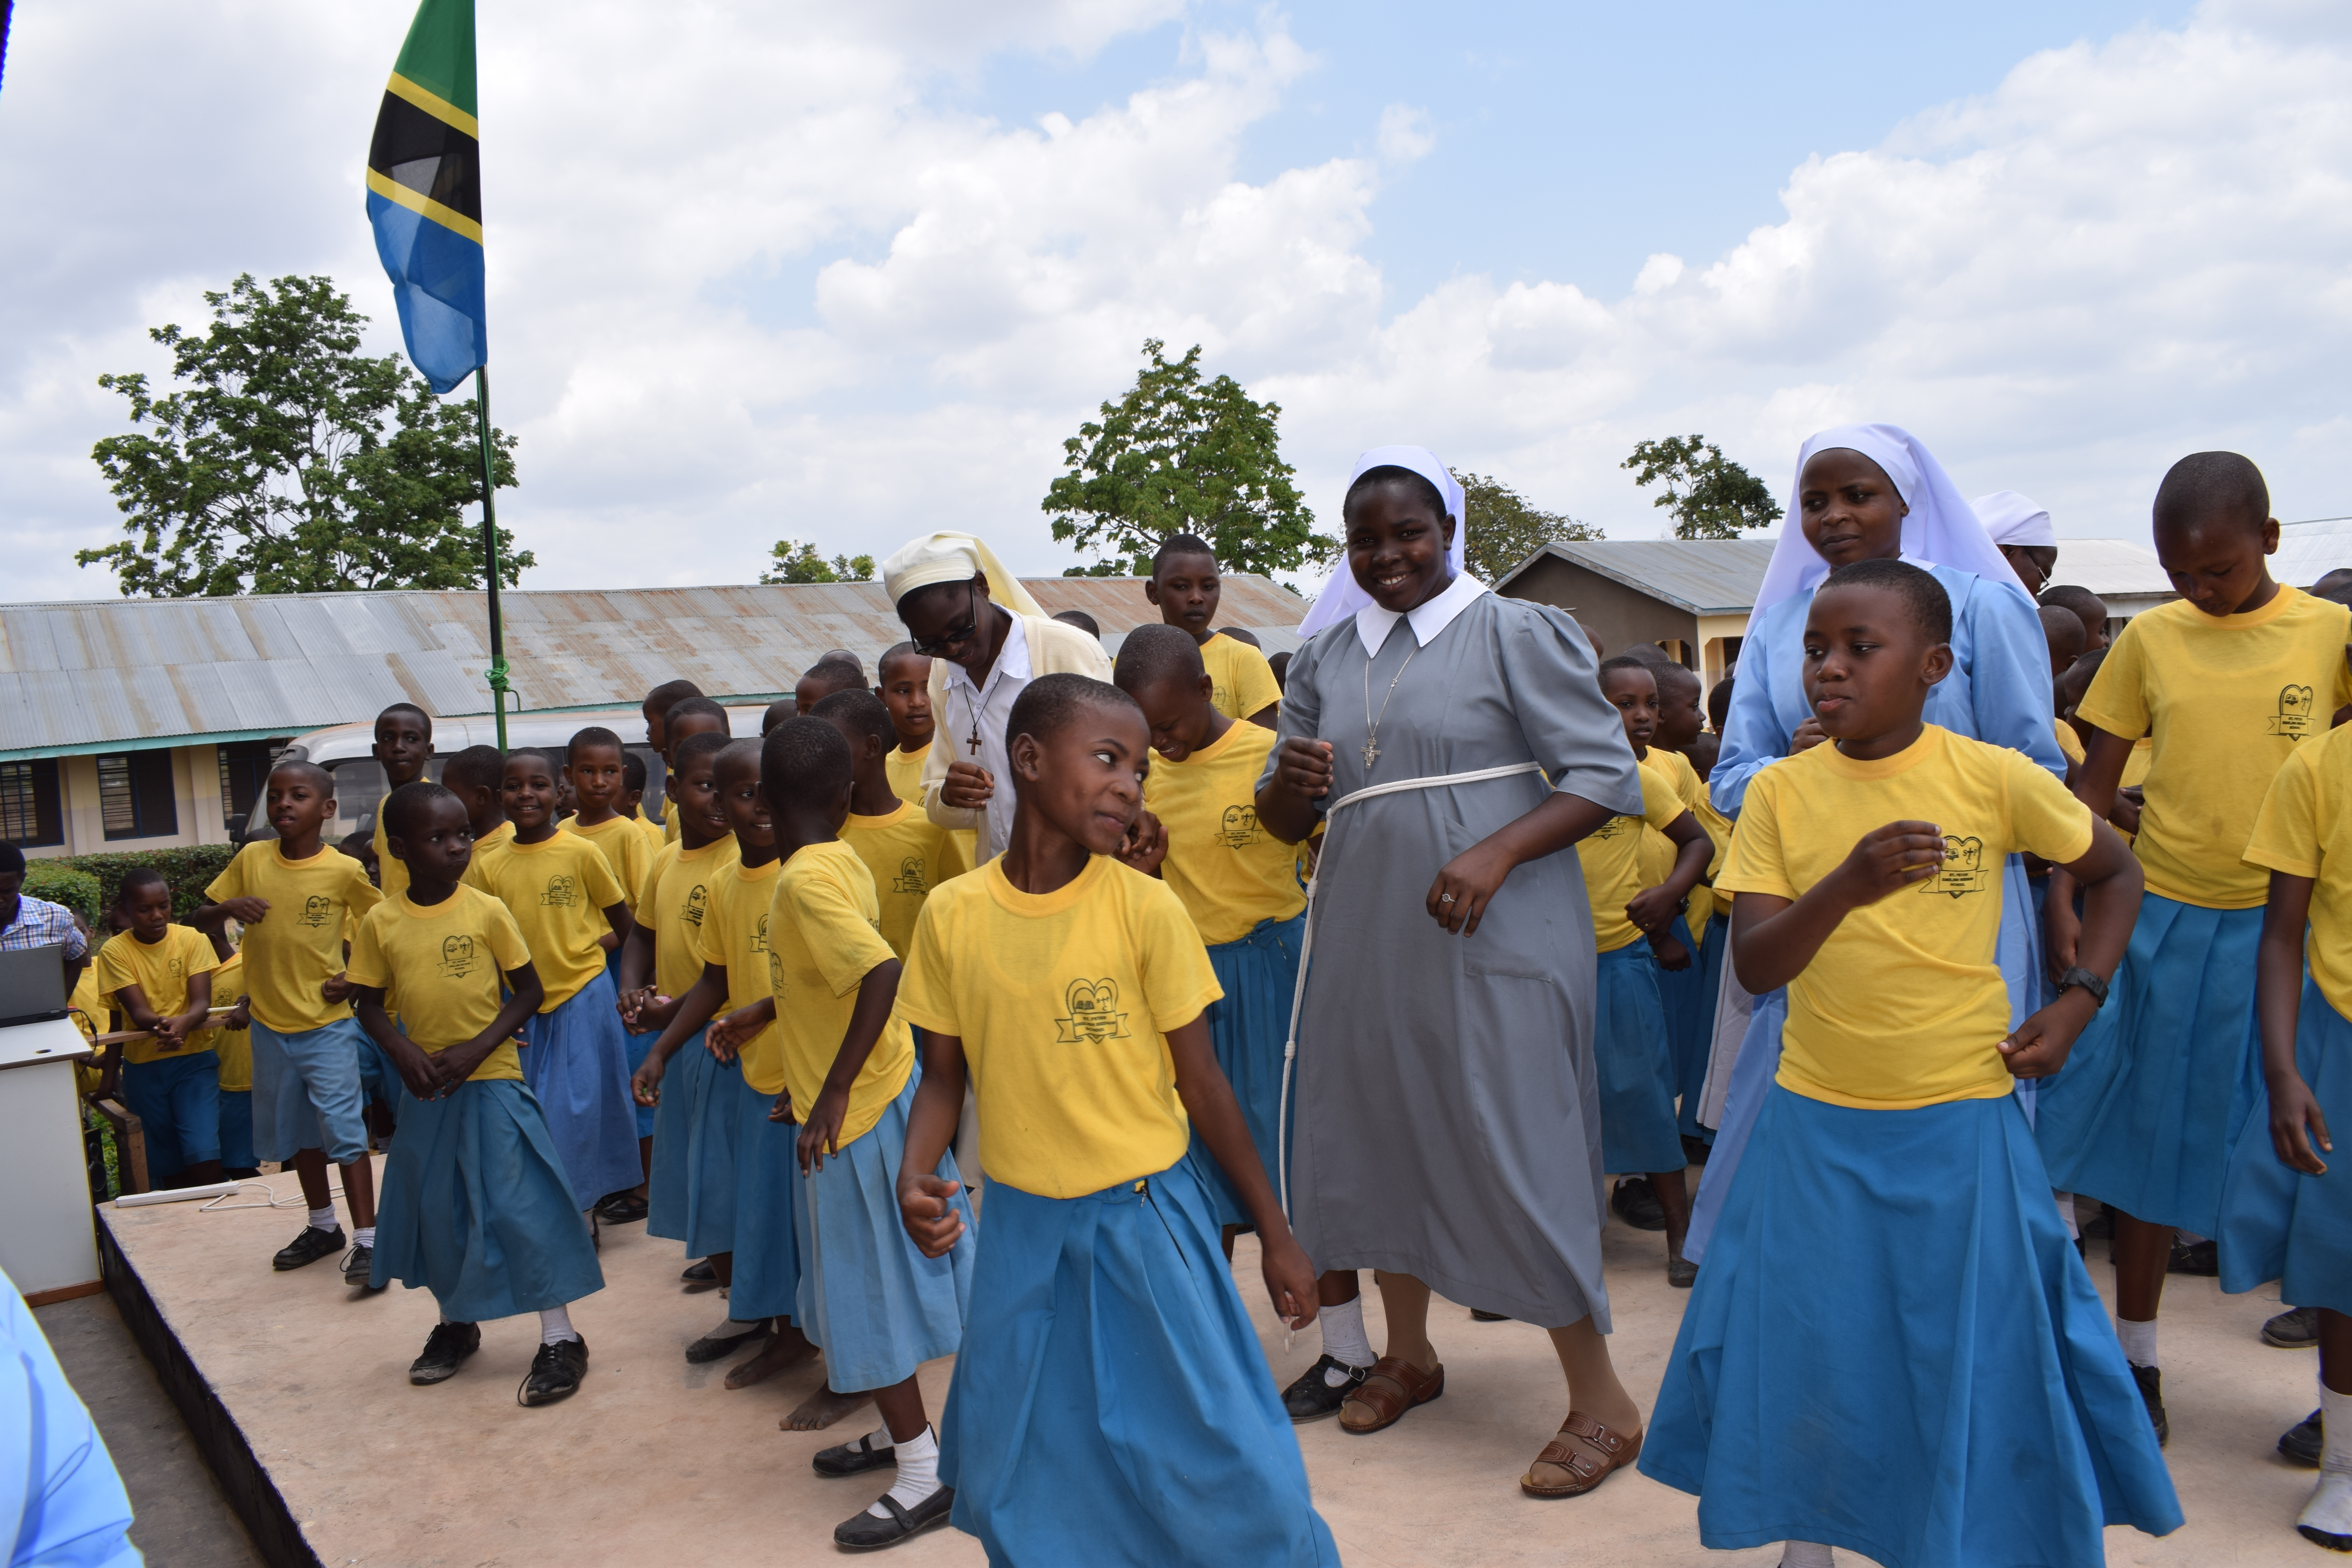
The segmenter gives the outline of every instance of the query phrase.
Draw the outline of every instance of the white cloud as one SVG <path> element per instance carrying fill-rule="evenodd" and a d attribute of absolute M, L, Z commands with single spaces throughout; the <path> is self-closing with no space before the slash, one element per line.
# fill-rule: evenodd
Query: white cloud
<path fill-rule="evenodd" d="M 1177 2 L 672 10 L 545 1 L 484 14 L 484 121 L 499 421 L 521 435 L 523 487 L 500 510 L 541 557 L 535 585 L 746 580 L 780 534 L 877 553 L 942 522 L 986 531 L 1024 569 L 1066 565 L 1036 505 L 1078 420 L 1130 380 L 1145 337 L 1190 345 L 1284 405 L 1286 449 L 1325 511 L 1360 447 L 1411 439 L 1622 533 L 1653 531 L 1658 518 L 1616 464 L 1641 437 L 1701 429 L 1778 486 L 1803 434 L 1847 417 L 1906 423 L 1939 451 L 1966 490 L 2025 489 L 2074 532 L 2133 534 L 2165 463 L 2198 447 L 2239 446 L 2266 466 L 2284 517 L 2352 510 L 2338 386 L 2352 332 L 2352 109 L 2340 91 L 2352 57 L 2327 8 L 2240 0 L 2189 25 L 2033 56 L 1984 99 L 1926 110 L 1881 146 L 1813 159 L 1788 178 L 1785 217 L 1712 259 L 1654 256 L 1621 295 L 1486 276 L 1468 225 L 1457 273 L 1417 300 L 1391 298 L 1370 253 L 1381 174 L 1431 153 L 1427 112 L 1392 104 L 1366 132 L 1377 153 L 1242 178 L 1247 131 L 1294 96 L 1316 62 L 1273 12 L 1238 36 L 1192 31 L 1165 74 L 1107 106 L 1070 101 L 1014 124 L 956 107 L 986 58 L 1009 47 L 1076 58 L 1178 13 Z M 397 341 L 360 208 L 365 133 L 404 17 L 251 0 L 201 17 L 155 5 L 130 29 L 93 7 L 19 14 L 0 137 L 58 153 L 0 164 L 1 254 L 16 284 L 0 307 L 0 523 L 19 597 L 106 592 L 69 552 L 116 535 L 88 447 L 121 418 L 96 374 L 162 363 L 142 328 L 198 319 L 197 292 L 239 271 L 331 270 Z"/>

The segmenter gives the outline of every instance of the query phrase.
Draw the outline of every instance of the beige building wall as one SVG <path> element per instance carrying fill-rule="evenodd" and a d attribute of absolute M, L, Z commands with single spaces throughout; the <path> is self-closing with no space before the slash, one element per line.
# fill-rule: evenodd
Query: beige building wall
<path fill-rule="evenodd" d="M 63 845 L 26 847 L 28 859 L 226 842 L 220 792 L 217 748 L 205 744 L 171 748 L 177 831 L 168 836 L 107 839 L 100 807 L 96 756 L 85 755 L 58 759 Z"/>

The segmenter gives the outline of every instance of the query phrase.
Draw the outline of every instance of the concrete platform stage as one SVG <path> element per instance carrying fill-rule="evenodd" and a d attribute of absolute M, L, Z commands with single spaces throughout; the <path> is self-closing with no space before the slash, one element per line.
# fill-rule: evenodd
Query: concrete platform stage
<path fill-rule="evenodd" d="M 583 1392 L 561 1406 L 524 1410 L 514 1397 L 537 1341 L 531 1320 L 485 1325 L 484 1348 L 451 1383 L 413 1389 L 404 1374 L 437 1315 L 427 1292 L 352 1293 L 325 1264 L 278 1276 L 268 1258 L 302 1224 L 299 1207 L 201 1211 L 191 1204 L 100 1213 L 110 1288 L 268 1562 L 279 1565 L 758 1565 L 831 1552 L 830 1527 L 872 1500 L 887 1476 L 826 1482 L 808 1469 L 810 1453 L 871 1427 L 870 1407 L 825 1436 L 780 1432 L 776 1422 L 821 1381 L 811 1366 L 740 1393 L 722 1387 L 727 1363 L 690 1368 L 680 1351 L 724 1314 L 718 1292 L 683 1293 L 681 1248 L 627 1226 L 605 1230 L 606 1289 L 573 1308 L 593 1355 Z M 1541 1332 L 1517 1323 L 1479 1324 L 1442 1304 L 1432 1328 L 1448 1368 L 1447 1394 L 1381 1436 L 1351 1438 L 1328 1421 L 1298 1432 L 1318 1498 L 1348 1563 L 1372 1568 L 1530 1565 L 1769 1568 L 1779 1550 L 1716 1554 L 1697 1543 L 1694 1500 L 1627 1472 L 1586 1499 L 1538 1503 L 1519 1495 L 1515 1479 L 1566 1412 L 1556 1364 Z M 2168 1287 L 2164 1345 L 2174 1466 L 2189 1523 L 2164 1541 L 2111 1529 L 2108 1562 L 2160 1568 L 2332 1563 L 2291 1529 L 2313 1478 L 2274 1458 L 2276 1435 L 2315 1405 L 2315 1352 L 2269 1350 L 2255 1336 L 2275 1297 L 2222 1298 L 2211 1280 L 2175 1278 Z M 1605 1237 L 1621 1372 L 1647 1406 L 1687 1296 L 1664 1286 L 1662 1238 L 1612 1224 Z M 1235 1265 L 1278 1380 L 1288 1381 L 1319 1352 L 1312 1329 L 1286 1352 L 1244 1237 Z M 971 1538 L 940 1531 L 889 1554 L 906 1568 L 983 1562 Z M 936 1419 L 951 1367 L 942 1360 L 921 1378 Z M 2109 1287 L 2104 1244 L 2093 1245 L 2093 1277 Z M 1378 1345 L 1377 1293 L 1366 1292 Z M 269 1179 L 292 1197 L 291 1174 Z"/>

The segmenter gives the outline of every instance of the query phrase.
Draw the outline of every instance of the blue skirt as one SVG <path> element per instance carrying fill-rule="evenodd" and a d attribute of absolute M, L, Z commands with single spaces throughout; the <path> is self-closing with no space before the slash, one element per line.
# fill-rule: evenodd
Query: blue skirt
<path fill-rule="evenodd" d="M 656 1116 L 649 1198 L 648 1235 L 685 1242 L 688 1257 L 704 1258 L 731 1250 L 734 1210 L 735 1152 L 739 1138 L 740 1062 L 718 1063 L 707 1048 L 704 1030 L 698 1030 L 671 1056 L 662 1083 Z"/>
<path fill-rule="evenodd" d="M 1672 1047 L 1677 1109 L 1677 1135 L 1705 1138 L 1710 1135 L 1697 1124 L 1696 1114 L 1708 1067 L 1723 953 L 1727 945 L 1728 920 L 1719 916 L 1709 919 L 1704 948 L 1695 942 L 1685 919 L 1677 916 L 1672 932 L 1694 956 L 1691 966 L 1678 973 L 1659 968 L 1658 983 Z"/>
<path fill-rule="evenodd" d="M 2146 895 L 2111 998 L 2077 1042 L 2064 1068 L 2041 1085 L 2035 1134 L 2056 1188 L 2095 1197 L 2136 1218 L 2212 1237 L 2219 1234 L 2222 1182 L 2236 1137 L 2263 1092 L 2254 1014 L 2254 979 L 2263 909 L 2218 911 L 2150 894 Z"/>
<path fill-rule="evenodd" d="M 797 1161 L 798 1125 L 768 1118 L 779 1096 L 751 1088 L 741 1080 L 740 1067 L 734 1079 L 734 1105 L 738 1120 L 732 1237 L 732 1280 L 729 1294 L 730 1318 L 742 1321 L 775 1316 L 799 1322 L 800 1256 L 798 1236 L 803 1179 Z"/>
<path fill-rule="evenodd" d="M 997 1568 L 1096 1568 L 1108 1563 L 1150 1563 L 1167 1568 L 1295 1568 L 1339 1563 L 1330 1533 L 1314 1509 L 1298 1444 L 1220 1249 L 1218 1225 L 1189 1159 L 1157 1175 L 1067 1201 L 1045 1198 L 992 1181 L 964 1335 L 941 1424 L 940 1480 L 957 1489 L 951 1522 L 979 1539 Z"/>
<path fill-rule="evenodd" d="M 253 1132 L 253 1093 L 249 1090 L 223 1090 L 219 1091 L 218 1135 L 221 1161 L 226 1170 L 252 1170 L 257 1168 Z"/>
<path fill-rule="evenodd" d="M 172 1176 L 190 1165 L 222 1158 L 217 1054 L 208 1050 L 168 1054 L 146 1063 L 125 1062 L 119 1079 L 123 1103 L 142 1123 L 151 1182 Z"/>
<path fill-rule="evenodd" d="M 635 1187 L 644 1178 L 629 1080 L 627 1037 L 617 1012 L 615 985 L 606 970 L 551 1011 L 536 1015 L 525 1024 L 525 1047 L 520 1054 L 525 1079 L 543 1110 L 547 1128 L 575 1194 L 590 1205 L 610 1194 Z"/>
<path fill-rule="evenodd" d="M 1277 1126 L 1281 1110 L 1284 1046 L 1297 983 L 1305 917 L 1303 913 L 1286 921 L 1265 921 L 1239 940 L 1207 948 L 1213 969 L 1224 994 L 1206 1011 L 1215 1057 L 1234 1091 L 1270 1185 L 1277 1180 Z M 1196 1132 L 1190 1152 L 1220 1226 L 1252 1223 L 1237 1192 Z"/>
<path fill-rule="evenodd" d="M 358 1051 L 361 1091 L 364 1100 L 383 1106 L 391 1113 L 396 1132 L 399 1102 L 407 1096 L 404 1085 L 391 1057 L 362 1028 Z"/>
<path fill-rule="evenodd" d="M 922 1363 L 958 1352 L 971 1284 L 976 1233 L 968 1194 L 960 1191 L 952 1200 L 962 1215 L 966 1232 L 944 1257 L 925 1258 L 904 1229 L 895 1190 L 919 1072 L 870 1129 L 803 1179 L 797 1323 L 824 1352 L 828 1384 L 835 1393 L 851 1394 L 891 1387 L 910 1376 Z M 951 1152 L 944 1152 L 936 1173 L 950 1182 L 959 1178 Z"/>
<path fill-rule="evenodd" d="M 1970 1568 L 1990 1563 L 2101 1568 L 2107 1523 L 2167 1534 L 2183 1517 L 2140 1397 L 2102 1302 L 2050 1199 L 2050 1183 L 2014 1097 L 1957 1101 L 1909 1110 L 1864 1110 L 1825 1104 L 1775 1087 L 1765 1101 L 1669 1360 L 1638 1468 L 1654 1479 L 1696 1496 L 1703 1544 L 1728 1551 L 1796 1539 L 1846 1548 L 1888 1568 Z"/>
<path fill-rule="evenodd" d="M 627 1046 L 626 1065 L 632 1077 L 640 1068 L 659 1034 L 653 1032 L 631 1033 L 624 1026 L 624 1032 Z M 630 1101 L 635 1116 L 637 1135 L 640 1140 L 648 1139 L 655 1135 L 658 1107 L 637 1105 L 632 1093 Z"/>
<path fill-rule="evenodd" d="M 1675 1124 L 1675 1075 L 1672 1044 L 1660 993 L 1659 970 L 1646 941 L 1639 938 L 1624 946 L 1598 955 L 1594 1052 L 1599 1089 L 1602 1169 L 1609 1173 L 1680 1172 L 1686 1164 Z"/>
<path fill-rule="evenodd" d="M 2321 1153 L 2327 1172 L 2316 1177 L 2291 1170 L 2277 1159 L 2270 1136 L 2268 1093 L 2258 1093 L 2233 1150 L 2223 1189 L 2218 1240 L 2222 1289 L 2235 1294 L 2279 1279 L 2286 1304 L 2352 1313 L 2352 1171 L 2342 1156 Z M 2331 1133 L 2352 1129 L 2352 1024 L 2332 1005 L 2314 980 L 2306 977 L 2299 1008 L 2296 1044 L 2297 1068 L 2326 1115 Z"/>
<path fill-rule="evenodd" d="M 372 1284 L 429 1288 L 446 1319 L 478 1322 L 562 1306 L 602 1289 L 604 1283 L 577 1195 L 567 1181 L 536 1100 L 520 1081 L 469 1080 L 438 1100 L 422 1100 L 407 1095 L 400 1110 L 402 1130 L 383 1168 Z"/>

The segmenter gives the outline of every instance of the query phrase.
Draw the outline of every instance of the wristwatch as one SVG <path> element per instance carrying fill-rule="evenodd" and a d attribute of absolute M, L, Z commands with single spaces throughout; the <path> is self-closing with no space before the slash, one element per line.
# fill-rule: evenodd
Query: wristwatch
<path fill-rule="evenodd" d="M 2068 989 L 2079 987 L 2091 995 L 2096 1007 L 2103 1007 L 2109 993 L 2109 983 L 2082 966 L 2066 969 L 2059 977 L 2056 985 L 2056 994 L 2062 994 Z"/>

